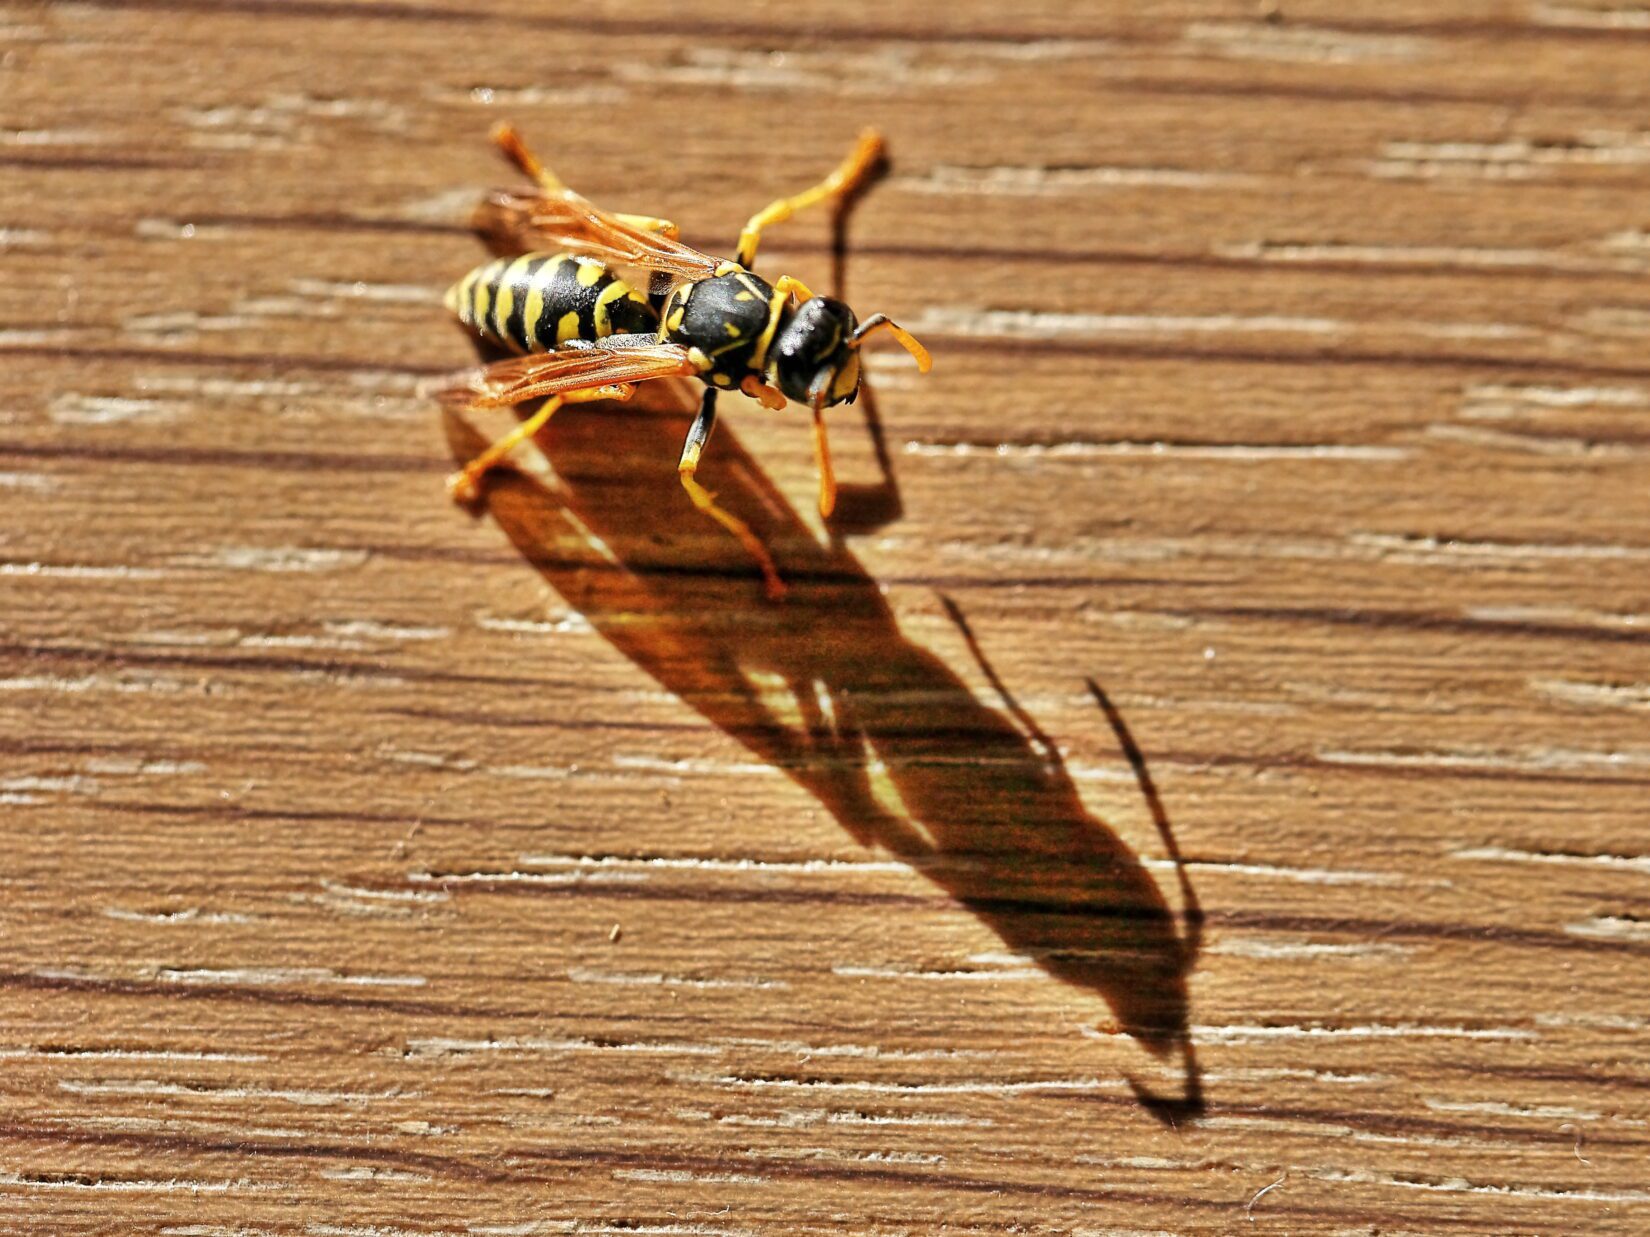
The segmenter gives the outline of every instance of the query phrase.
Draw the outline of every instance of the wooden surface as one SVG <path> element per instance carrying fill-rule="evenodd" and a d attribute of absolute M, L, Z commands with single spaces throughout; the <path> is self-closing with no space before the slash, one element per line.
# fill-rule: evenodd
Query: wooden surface
<path fill-rule="evenodd" d="M 1650 681 L 1650 20 L 1629 2 L 1155 3 L 436 3 L 84 2 L 0 5 L 0 849 L 0 1231 L 220 1235 L 923 1233 L 1647 1232 Z M 834 542 L 814 518 L 806 420 L 735 407 L 709 453 L 710 483 L 770 541 L 795 595 L 772 608 L 734 544 L 691 512 L 672 473 L 693 393 L 664 387 L 633 410 L 567 409 L 474 518 L 445 500 L 441 476 L 502 423 L 445 423 L 418 385 L 470 358 L 438 297 L 482 253 L 464 223 L 482 189 L 511 181 L 483 135 L 508 116 L 597 202 L 679 218 L 690 241 L 725 250 L 750 210 L 829 168 L 866 123 L 886 130 L 896 162 L 848 229 L 850 299 L 912 326 L 936 354 L 930 378 L 879 350 L 877 403 L 898 488 L 882 484 L 859 405 L 833 417 L 847 499 Z M 830 223 L 814 216 L 774 231 L 762 267 L 829 283 Z M 1137 741 L 1167 814 L 1159 829 L 1119 733 Z"/>

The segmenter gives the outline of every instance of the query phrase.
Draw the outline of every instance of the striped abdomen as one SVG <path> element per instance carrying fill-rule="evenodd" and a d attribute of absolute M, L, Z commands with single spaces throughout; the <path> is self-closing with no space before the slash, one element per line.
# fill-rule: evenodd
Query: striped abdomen
<path fill-rule="evenodd" d="M 477 268 L 447 291 L 446 302 L 462 323 L 492 341 L 521 353 L 546 352 L 573 339 L 596 341 L 609 335 L 657 331 L 658 318 L 646 298 L 596 260 L 563 254 L 531 253 L 516 258 L 500 259 Z"/>

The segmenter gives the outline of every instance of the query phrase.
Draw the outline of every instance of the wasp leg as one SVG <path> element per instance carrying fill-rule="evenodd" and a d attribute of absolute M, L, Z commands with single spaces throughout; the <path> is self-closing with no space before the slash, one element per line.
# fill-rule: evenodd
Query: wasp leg
<path fill-rule="evenodd" d="M 741 382 L 739 389 L 745 395 L 756 400 L 765 408 L 771 410 L 780 410 L 787 406 L 787 399 L 780 390 L 764 383 L 755 375 L 747 375 Z"/>
<path fill-rule="evenodd" d="M 714 428 L 717 391 L 713 388 L 706 388 L 700 409 L 687 434 L 679 464 L 679 475 L 681 483 L 694 505 L 733 534 L 756 562 L 763 574 L 765 591 L 770 600 L 780 600 L 785 594 L 785 587 L 767 550 L 748 525 L 719 506 L 712 495 L 695 478 L 701 453 Z"/>
<path fill-rule="evenodd" d="M 448 492 L 455 501 L 471 502 L 479 495 L 479 483 L 486 473 L 503 461 L 518 445 L 538 432 L 561 405 L 569 403 L 587 402 L 604 399 L 623 400 L 630 398 L 634 388 L 629 383 L 623 383 L 567 392 L 549 396 L 537 411 L 447 479 Z"/>
<path fill-rule="evenodd" d="M 562 181 L 534 156 L 515 127 L 506 122 L 499 122 L 491 132 L 491 138 L 504 157 L 538 185 L 546 193 L 559 193 L 567 188 Z"/>
<path fill-rule="evenodd" d="M 762 232 L 766 227 L 789 219 L 797 212 L 829 198 L 841 199 L 851 194 L 872 176 L 884 155 L 884 145 L 881 136 L 872 129 L 862 133 L 852 153 L 823 181 L 804 192 L 775 201 L 753 216 L 742 231 L 735 260 L 748 269 L 754 261 Z"/>
<path fill-rule="evenodd" d="M 812 409 L 813 421 L 813 439 L 815 460 L 818 473 L 818 509 L 822 518 L 828 519 L 834 510 L 836 501 L 836 485 L 822 409 L 816 406 Z"/>
<path fill-rule="evenodd" d="M 782 296 L 795 295 L 799 302 L 804 302 L 812 298 L 814 294 L 807 286 L 793 276 L 786 275 L 780 277 L 773 286 L 777 295 Z"/>
<path fill-rule="evenodd" d="M 644 231 L 654 232 L 671 240 L 678 240 L 680 236 L 680 228 L 675 222 L 650 216 L 616 213 L 614 217 L 631 226 Z"/>
<path fill-rule="evenodd" d="M 492 130 L 492 139 L 507 159 L 548 194 L 563 193 L 568 187 L 530 151 L 518 130 L 506 122 L 501 122 Z M 614 217 L 633 227 L 662 235 L 671 240 L 679 239 L 680 227 L 672 221 L 644 215 L 616 214 Z"/>

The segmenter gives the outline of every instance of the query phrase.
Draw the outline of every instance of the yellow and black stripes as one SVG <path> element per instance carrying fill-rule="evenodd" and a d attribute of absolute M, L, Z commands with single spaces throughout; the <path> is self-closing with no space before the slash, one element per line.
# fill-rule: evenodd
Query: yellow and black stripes
<path fill-rule="evenodd" d="M 645 297 L 616 276 L 600 261 L 564 254 L 530 253 L 514 258 L 499 259 L 476 268 L 449 290 L 445 302 L 463 324 L 495 343 L 524 354 L 549 351 L 573 339 L 592 341 L 614 334 L 651 333 L 657 329 L 658 319 Z"/>

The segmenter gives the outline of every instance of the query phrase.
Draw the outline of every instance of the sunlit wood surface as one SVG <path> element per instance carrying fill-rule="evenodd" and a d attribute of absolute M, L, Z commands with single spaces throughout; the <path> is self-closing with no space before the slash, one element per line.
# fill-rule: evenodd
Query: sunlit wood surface
<path fill-rule="evenodd" d="M 230 1235 L 978 1233 L 1640 1233 L 1650 1230 L 1650 734 L 1650 19 L 1628 0 L 1086 3 L 430 3 L 89 1 L 0 7 L 0 1231 Z M 706 480 L 771 543 L 793 598 L 771 607 L 737 546 L 689 508 L 673 469 L 693 391 L 664 386 L 632 409 L 568 408 L 472 515 L 446 500 L 442 475 L 509 419 L 444 420 L 419 384 L 472 358 L 439 294 L 483 254 L 465 222 L 479 192 L 513 180 L 484 139 L 496 119 L 515 120 L 570 182 L 609 207 L 678 218 L 689 241 L 725 251 L 752 209 L 819 176 L 869 123 L 887 132 L 894 164 L 846 230 L 850 300 L 901 319 L 934 349 L 929 378 L 887 346 L 871 369 L 895 485 L 882 480 L 861 404 L 832 415 L 845 499 L 833 542 L 816 519 L 806 417 L 734 406 L 708 453 Z M 830 285 L 831 220 L 819 213 L 773 231 L 761 267 Z M 1161 823 L 1128 760 L 1129 734 L 1161 796 Z"/>

